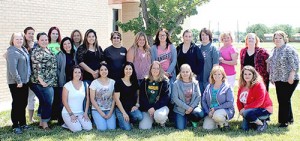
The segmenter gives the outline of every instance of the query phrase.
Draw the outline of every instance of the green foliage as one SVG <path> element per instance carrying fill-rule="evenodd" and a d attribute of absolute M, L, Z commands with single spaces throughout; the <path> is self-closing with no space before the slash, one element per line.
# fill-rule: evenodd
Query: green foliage
<path fill-rule="evenodd" d="M 276 25 L 272 27 L 272 33 L 273 33 L 279 30 L 284 31 L 288 36 L 288 38 L 291 38 L 294 33 L 293 28 L 291 25 L 287 24 L 279 24 L 281 25 Z"/>
<path fill-rule="evenodd" d="M 147 34 L 148 38 L 153 38 L 159 28 L 166 28 L 170 33 L 172 42 L 179 42 L 179 38 L 177 35 L 181 32 L 182 28 L 181 26 L 185 18 L 194 15 L 198 13 L 196 7 L 210 1 L 208 0 L 140 0 L 142 10 L 139 17 L 131 20 L 127 23 L 123 23 L 119 22 L 118 24 L 120 28 L 124 31 L 132 31 L 136 33 L 140 31 L 144 31 Z M 149 40 L 150 44 L 153 43 Z"/>
<path fill-rule="evenodd" d="M 192 30 L 193 40 L 196 44 L 197 41 L 199 41 L 199 37 L 200 31 L 197 29 L 192 29 L 191 32 Z"/>
<path fill-rule="evenodd" d="M 248 27 L 247 26 L 246 32 L 249 33 L 255 33 L 262 41 L 264 38 L 264 34 L 269 33 L 270 30 L 266 25 L 262 24 L 256 24 L 252 25 Z"/>
<path fill-rule="evenodd" d="M 294 29 L 294 33 L 300 33 L 300 27 L 295 27 Z"/>

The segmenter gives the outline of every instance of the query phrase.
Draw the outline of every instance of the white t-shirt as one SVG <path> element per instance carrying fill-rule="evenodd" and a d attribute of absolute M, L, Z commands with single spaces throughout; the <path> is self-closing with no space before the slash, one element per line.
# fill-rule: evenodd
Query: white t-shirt
<path fill-rule="evenodd" d="M 73 85 L 72 81 L 68 81 L 64 86 L 68 91 L 68 96 L 67 101 L 70 108 L 72 112 L 77 114 L 79 113 L 83 113 L 83 101 L 85 97 L 85 90 L 83 82 L 82 81 L 81 86 L 79 90 L 75 89 L 74 85 Z M 63 113 L 68 113 L 64 106 L 62 112 Z"/>
<path fill-rule="evenodd" d="M 96 101 L 98 105 L 101 110 L 110 110 L 110 109 L 112 106 L 113 98 L 112 96 L 114 91 L 114 87 L 115 81 L 111 79 L 109 79 L 109 84 L 107 85 L 102 85 L 97 78 L 96 80 L 92 81 L 91 86 L 90 84 L 90 89 L 94 90 L 95 92 L 95 101 Z M 92 109 L 96 109 L 93 107 L 92 105 Z"/>

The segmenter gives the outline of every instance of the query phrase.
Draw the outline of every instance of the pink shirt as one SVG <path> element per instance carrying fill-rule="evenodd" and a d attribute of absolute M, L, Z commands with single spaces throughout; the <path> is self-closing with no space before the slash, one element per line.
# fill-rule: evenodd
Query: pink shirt
<path fill-rule="evenodd" d="M 222 47 L 220 50 L 220 57 L 221 57 L 225 60 L 227 61 L 231 61 L 232 60 L 231 55 L 238 52 L 237 51 L 231 44 L 230 46 L 226 47 Z M 234 75 L 236 74 L 235 67 L 234 65 L 230 65 L 222 63 L 220 63 L 220 67 L 221 66 L 224 68 L 226 75 Z"/>
<path fill-rule="evenodd" d="M 170 65 L 171 61 L 171 55 L 172 57 L 170 46 L 168 46 L 168 48 L 163 50 L 159 47 L 161 46 L 158 46 L 158 51 L 157 49 L 158 53 L 158 59 L 161 64 L 162 67 L 165 72 L 167 71 Z"/>

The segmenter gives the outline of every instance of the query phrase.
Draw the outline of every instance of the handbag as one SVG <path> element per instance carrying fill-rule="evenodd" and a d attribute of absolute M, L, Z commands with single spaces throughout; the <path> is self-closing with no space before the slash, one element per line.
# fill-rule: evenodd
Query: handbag
<path fill-rule="evenodd" d="M 87 91 L 86 93 L 87 89 L 86 82 L 83 82 L 85 91 L 85 97 L 83 101 L 83 111 L 85 112 L 86 105 L 87 101 Z M 89 117 L 91 114 L 91 106 L 89 103 L 88 110 L 88 112 L 87 113 Z"/>

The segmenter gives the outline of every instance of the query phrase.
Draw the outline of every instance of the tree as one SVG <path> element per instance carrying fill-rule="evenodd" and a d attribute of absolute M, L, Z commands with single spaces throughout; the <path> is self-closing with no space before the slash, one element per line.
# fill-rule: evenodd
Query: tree
<path fill-rule="evenodd" d="M 199 35 L 200 31 L 197 29 L 192 29 L 191 32 L 192 30 L 193 40 L 196 44 L 198 40 L 199 42 Z"/>
<path fill-rule="evenodd" d="M 249 33 L 255 33 L 260 39 L 261 40 L 265 39 L 264 38 L 264 34 L 269 33 L 270 30 L 266 25 L 262 24 L 256 24 L 252 25 L 248 27 L 247 26 L 246 32 Z"/>
<path fill-rule="evenodd" d="M 287 24 L 283 24 L 279 25 L 276 25 L 272 27 L 272 31 L 273 33 L 279 30 L 284 31 L 288 36 L 288 38 L 291 38 L 294 33 L 293 28 L 291 25 Z"/>
<path fill-rule="evenodd" d="M 181 31 L 182 29 L 181 25 L 186 17 L 189 17 L 198 13 L 196 7 L 210 1 L 208 0 L 140 0 L 140 4 L 141 10 L 139 17 L 133 19 L 125 23 L 118 22 L 119 27 L 125 32 L 130 31 L 134 32 L 135 34 L 140 31 L 142 31 L 146 33 L 150 45 L 154 44 L 153 43 L 153 37 L 156 33 L 159 28 L 165 28 L 169 31 L 172 41 L 175 41 L 179 39 L 177 36 Z"/>
<path fill-rule="evenodd" d="M 294 29 L 294 33 L 300 33 L 300 27 L 295 27 Z"/>

